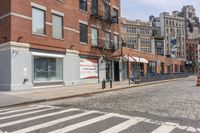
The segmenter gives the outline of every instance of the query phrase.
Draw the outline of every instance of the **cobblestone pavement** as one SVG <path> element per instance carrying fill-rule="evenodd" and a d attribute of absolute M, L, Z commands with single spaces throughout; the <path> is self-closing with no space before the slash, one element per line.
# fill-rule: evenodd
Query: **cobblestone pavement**
<path fill-rule="evenodd" d="M 104 111 L 122 113 L 122 114 L 142 116 L 143 117 L 158 120 L 175 122 L 183 124 L 195 126 L 200 127 L 200 87 L 196 87 L 196 77 L 191 77 L 183 79 L 176 81 L 165 83 L 140 87 L 129 89 L 105 93 L 94 95 L 89 95 L 86 97 L 82 97 L 63 100 L 52 102 L 47 103 L 50 104 L 68 107 L 67 106 L 79 107 L 87 109 L 96 109 Z"/>

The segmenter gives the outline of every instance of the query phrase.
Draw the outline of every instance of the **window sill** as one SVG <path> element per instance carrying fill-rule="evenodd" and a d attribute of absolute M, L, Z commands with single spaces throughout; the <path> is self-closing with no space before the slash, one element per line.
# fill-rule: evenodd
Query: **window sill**
<path fill-rule="evenodd" d="M 54 80 L 50 81 L 34 81 L 32 82 L 36 84 L 43 83 L 54 83 L 63 82 L 63 80 Z"/>
<path fill-rule="evenodd" d="M 80 11 L 86 14 L 89 13 L 87 11 L 80 9 Z"/>
<path fill-rule="evenodd" d="M 47 35 L 43 34 L 32 33 L 32 35 L 37 36 L 43 37 L 47 37 Z"/>
<path fill-rule="evenodd" d="M 84 42 L 80 42 L 81 45 L 88 45 L 88 43 Z"/>
<path fill-rule="evenodd" d="M 60 38 L 52 37 L 52 39 L 64 41 L 64 38 Z"/>

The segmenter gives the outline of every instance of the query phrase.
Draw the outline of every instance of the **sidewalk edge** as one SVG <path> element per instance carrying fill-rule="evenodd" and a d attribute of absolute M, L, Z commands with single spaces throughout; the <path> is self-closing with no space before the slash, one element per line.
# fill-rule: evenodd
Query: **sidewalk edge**
<path fill-rule="evenodd" d="M 55 97 L 57 98 L 43 99 L 33 100 L 25 102 L 24 102 L 13 104 L 2 106 L 0 108 L 4 108 L 16 106 L 21 106 L 35 103 L 39 103 L 43 102 L 54 101 L 59 100 L 72 98 L 85 96 L 90 95 L 99 94 L 109 92 L 121 90 L 125 90 L 126 89 L 139 87 L 151 85 L 156 84 L 171 82 L 176 81 L 183 79 L 186 79 L 184 78 L 179 78 L 177 79 L 165 80 L 157 82 L 151 82 L 134 85 L 136 84 L 133 85 L 135 86 L 131 85 L 115 89 L 109 90 L 104 90 L 102 91 L 99 87 L 100 91 L 95 92 L 91 92 L 82 94 L 78 94 L 69 96 Z"/>

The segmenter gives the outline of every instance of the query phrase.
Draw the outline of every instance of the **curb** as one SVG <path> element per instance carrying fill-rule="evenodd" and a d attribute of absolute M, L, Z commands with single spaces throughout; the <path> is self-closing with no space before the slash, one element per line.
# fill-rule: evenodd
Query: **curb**
<path fill-rule="evenodd" d="M 101 91 L 92 92 L 82 94 L 78 94 L 69 96 L 64 96 L 55 98 L 45 99 L 34 100 L 25 102 L 18 103 L 9 105 L 1 106 L 0 108 L 5 108 L 9 107 L 20 106 L 36 103 L 46 102 L 60 100 L 67 99 L 71 98 L 80 97 L 91 95 L 104 93 L 109 92 L 123 90 L 131 88 L 133 88 L 145 86 L 156 84 L 171 82 L 176 81 L 183 79 L 186 79 L 184 78 L 176 78 L 178 79 L 165 80 L 161 81 L 153 82 L 144 83 L 135 85 L 136 84 L 127 86 L 124 87 L 121 87 L 116 89 L 108 90 L 103 90 L 102 92 L 102 89 L 100 88 L 98 89 L 101 89 Z"/>

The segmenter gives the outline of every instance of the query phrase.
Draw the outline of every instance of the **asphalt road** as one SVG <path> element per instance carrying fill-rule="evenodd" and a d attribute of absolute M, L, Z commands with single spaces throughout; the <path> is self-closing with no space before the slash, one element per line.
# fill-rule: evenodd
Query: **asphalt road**
<path fill-rule="evenodd" d="M 111 92 L 94 95 L 90 95 L 83 97 L 74 98 L 43 103 L 35 105 L 24 106 L 4 109 L 0 109 L 0 129 L 2 132 L 25 133 L 44 133 L 48 132 L 53 133 L 63 133 L 67 132 L 72 133 L 145 133 L 196 133 L 200 132 L 200 87 L 195 86 L 196 82 L 194 76 L 189 78 L 177 81 L 153 85 L 146 86 Z"/>

